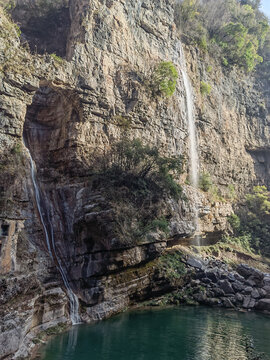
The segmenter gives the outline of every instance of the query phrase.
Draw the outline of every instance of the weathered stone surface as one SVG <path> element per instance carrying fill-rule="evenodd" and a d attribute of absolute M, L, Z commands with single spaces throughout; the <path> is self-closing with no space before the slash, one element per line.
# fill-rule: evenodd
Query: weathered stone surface
<path fill-rule="evenodd" d="M 234 291 L 229 281 L 227 280 L 220 280 L 218 283 L 219 287 L 226 293 L 224 294 L 234 294 Z"/>
<path fill-rule="evenodd" d="M 187 263 L 188 265 L 198 269 L 202 269 L 204 267 L 203 263 L 200 259 L 192 257 L 190 257 L 187 259 Z"/>
<path fill-rule="evenodd" d="M 136 301 L 169 289 L 171 285 L 159 277 L 151 267 L 139 270 L 162 254 L 167 244 L 158 232 L 150 233 L 145 244 L 131 244 L 129 238 L 121 244 L 115 235 L 113 210 L 102 194 L 95 193 L 89 180 L 89 166 L 94 151 L 106 149 L 113 140 L 122 138 L 124 130 L 123 119 L 132 137 L 141 139 L 146 144 L 157 146 L 166 156 L 179 155 L 188 158 L 188 133 L 183 79 L 180 75 L 175 95 L 171 98 L 153 97 L 148 88 L 151 72 L 160 61 L 172 61 L 181 75 L 179 40 L 173 21 L 174 2 L 160 0 L 153 2 L 71 0 L 63 41 L 59 43 L 58 32 L 53 39 L 39 44 L 39 48 L 61 46 L 55 51 L 68 59 L 60 61 L 49 55 L 35 56 L 20 48 L 18 36 L 9 31 L 7 37 L 9 44 L 0 41 L 1 72 L 0 77 L 0 212 L 1 226 L 9 226 L 8 235 L 1 234 L 1 306 L 0 331 L 4 345 L 5 356 L 18 350 L 17 356 L 27 356 L 36 332 L 68 320 L 68 299 L 64 292 L 58 290 L 63 284 L 55 265 L 49 256 L 40 219 L 36 207 L 30 175 L 29 157 L 22 141 L 23 129 L 27 133 L 28 145 L 36 162 L 38 178 L 55 234 L 56 248 L 67 268 L 68 277 L 74 290 L 88 308 L 83 316 L 85 321 L 108 317 Z M 239 81 L 239 74 L 234 70 L 227 75 L 213 62 L 212 74 L 207 72 L 199 50 L 185 45 L 188 69 L 194 89 L 201 171 L 211 173 L 213 182 L 219 187 L 223 196 L 228 196 L 228 185 L 233 185 L 240 195 L 258 178 L 263 182 L 269 181 L 266 167 L 257 171 L 260 157 L 267 158 L 269 145 L 269 122 L 265 114 L 261 114 L 259 105 L 264 100 L 249 76 Z M 170 238 L 177 240 L 194 236 L 194 215 L 198 202 L 200 229 L 209 242 L 217 240 L 227 227 L 227 216 L 233 212 L 231 203 L 210 199 L 208 194 L 194 190 L 193 186 L 183 185 L 183 193 L 190 201 L 167 199 L 166 205 L 172 215 L 169 226 Z M 199 274 L 215 283 L 217 279 L 223 278 L 226 293 L 234 292 L 228 280 L 243 281 L 238 277 L 220 269 L 220 276 Z M 250 281 L 262 281 L 262 276 L 243 264 L 238 273 Z M 205 99 L 199 91 L 202 79 L 212 85 L 211 97 Z M 17 13 L 26 29 L 33 14 L 29 15 L 26 9 Z M 203 270 L 205 265 L 197 258 L 188 263 L 193 268 Z M 186 160 L 180 183 L 185 183 L 188 173 Z M 268 293 L 269 281 L 264 277 L 264 292 Z M 207 301 L 206 294 L 199 294 L 200 301 Z M 216 295 L 223 296 L 224 292 L 214 289 Z M 9 329 L 10 320 L 9 313 L 14 326 Z"/>
<path fill-rule="evenodd" d="M 270 313 L 270 299 L 263 299 L 259 300 L 259 301 L 257 305 L 257 309 L 264 311 L 269 311 Z"/>

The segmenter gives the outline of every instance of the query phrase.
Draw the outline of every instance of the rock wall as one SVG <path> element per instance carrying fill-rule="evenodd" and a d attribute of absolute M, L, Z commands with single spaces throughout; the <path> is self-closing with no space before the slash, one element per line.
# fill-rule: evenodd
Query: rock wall
<path fill-rule="evenodd" d="M 104 317 L 121 310 L 136 300 L 142 300 L 167 288 L 147 264 L 162 254 L 168 241 L 159 234 L 152 234 L 146 243 L 138 244 L 120 244 L 113 235 L 113 211 L 101 193 L 93 192 L 88 168 L 94 151 L 106 149 L 113 140 L 121 138 L 127 122 L 130 137 L 142 139 L 144 143 L 157 146 L 165 156 L 182 155 L 187 159 L 184 173 L 179 180 L 189 201 L 168 199 L 167 204 L 172 214 L 169 239 L 177 241 L 193 236 L 195 199 L 199 199 L 201 232 L 218 237 L 227 227 L 226 217 L 233 211 L 230 202 L 218 201 L 184 183 L 187 177 L 188 157 L 188 137 L 183 79 L 179 76 L 175 94 L 171 98 L 153 97 L 148 84 L 155 66 L 162 61 L 173 61 L 180 75 L 179 35 L 174 24 L 174 0 L 138 1 L 71 0 L 69 6 L 69 20 L 62 23 L 66 42 L 60 49 L 48 48 L 49 37 L 41 41 L 38 36 L 30 37 L 34 23 L 33 14 L 25 17 L 22 38 L 40 46 L 40 54 L 47 50 L 66 57 L 66 60 L 50 55 L 31 54 L 21 46 L 16 30 L 1 10 L 0 17 L 0 160 L 1 164 L 0 181 L 1 273 L 0 345 L 0 357 L 26 356 L 33 344 L 31 340 L 43 329 L 68 321 L 69 315 L 68 301 L 60 275 L 48 255 L 42 226 L 36 206 L 30 174 L 29 157 L 22 139 L 24 134 L 26 144 L 37 164 L 37 174 L 45 206 L 49 211 L 54 230 L 56 249 L 65 267 L 72 287 L 79 297 L 83 311 L 82 318 L 87 321 Z M 267 160 L 256 160 L 260 152 L 269 153 L 269 120 L 261 95 L 255 88 L 253 79 L 234 71 L 227 73 L 197 50 L 187 45 L 185 49 L 190 76 L 194 87 L 197 127 L 199 139 L 201 170 L 209 172 L 225 197 L 228 192 L 228 185 L 233 184 L 239 193 L 243 192 L 258 179 L 263 183 L 269 170 Z M 199 90 L 201 81 L 208 81 L 212 86 L 211 96 L 203 97 Z M 18 2 L 25 6 L 14 11 L 14 17 L 26 12 L 27 1 Z M 47 11 L 38 13 L 37 19 L 48 15 Z M 213 72 L 206 72 L 208 63 L 212 64 Z"/>

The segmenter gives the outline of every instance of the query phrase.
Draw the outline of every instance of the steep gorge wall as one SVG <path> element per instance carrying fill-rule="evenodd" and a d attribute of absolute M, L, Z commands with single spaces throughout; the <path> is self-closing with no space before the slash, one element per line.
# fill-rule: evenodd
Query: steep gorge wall
<path fill-rule="evenodd" d="M 159 234 L 153 234 L 146 243 L 129 245 L 115 241 L 113 211 L 102 194 L 93 191 L 89 171 L 93 150 L 107 148 L 113 139 L 119 139 L 123 133 L 123 118 L 127 122 L 130 136 L 159 147 L 164 155 L 185 155 L 187 163 L 181 182 L 185 181 L 188 162 L 188 137 L 184 86 L 180 75 L 174 96 L 170 98 L 153 98 L 147 85 L 154 67 L 161 61 L 173 61 L 180 73 L 179 37 L 174 22 L 173 0 L 145 1 L 101 1 L 71 0 L 70 5 L 70 25 L 66 48 L 66 61 L 47 55 L 30 55 L 21 48 L 15 33 L 11 41 L 4 36 L 8 22 L 0 14 L 1 35 L 4 40 L 0 46 L 1 71 L 0 76 L 0 98 L 1 198 L 0 220 L 1 230 L 1 298 L 0 344 L 6 344 L 1 348 L 0 357 L 9 354 L 27 355 L 31 341 L 39 331 L 69 320 L 68 302 L 61 279 L 46 250 L 43 231 L 35 204 L 28 156 L 22 141 L 23 131 L 32 155 L 37 165 L 39 182 L 52 218 L 57 250 L 64 264 L 73 288 L 78 295 L 84 310 L 82 317 L 87 321 L 106 317 L 124 308 L 132 301 L 141 300 L 165 287 L 164 280 L 158 279 L 150 266 L 144 265 L 161 254 L 166 247 L 166 239 Z M 259 182 L 266 182 L 269 151 L 269 120 L 262 96 L 255 87 L 253 79 L 235 71 L 225 73 L 220 66 L 196 49 L 186 45 L 185 49 L 189 72 L 194 87 L 201 170 L 210 172 L 214 181 L 225 196 L 231 183 L 241 194 L 256 181 L 256 172 L 259 166 Z M 193 236 L 193 224 L 195 193 L 191 186 L 185 185 L 185 191 L 190 201 L 169 201 L 171 209 L 170 240 Z M 231 204 L 210 200 L 209 195 L 199 192 L 201 230 L 205 232 L 220 232 L 226 228 L 226 216 L 232 212 Z M 206 81 L 212 85 L 211 96 L 203 97 L 199 90 L 201 81 Z M 210 73 L 205 70 L 210 63 L 214 69 Z"/>

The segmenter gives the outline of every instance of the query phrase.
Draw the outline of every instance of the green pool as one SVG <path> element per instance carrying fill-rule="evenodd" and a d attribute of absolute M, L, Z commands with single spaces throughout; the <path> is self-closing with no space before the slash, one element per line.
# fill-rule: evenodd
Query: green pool
<path fill-rule="evenodd" d="M 265 359 L 270 359 L 270 316 L 256 313 L 242 313 L 218 309 L 199 307 L 177 307 L 173 308 L 133 311 L 122 314 L 108 320 L 92 325 L 80 325 L 63 334 L 54 337 L 42 350 L 42 360 L 158 360 L 245 360 L 254 359 L 254 353 L 265 353 Z"/>

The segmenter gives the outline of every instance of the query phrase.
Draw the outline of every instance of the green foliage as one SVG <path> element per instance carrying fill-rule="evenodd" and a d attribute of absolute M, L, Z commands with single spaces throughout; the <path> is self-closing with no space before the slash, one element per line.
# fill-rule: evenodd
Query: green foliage
<path fill-rule="evenodd" d="M 172 96 L 175 92 L 178 75 L 178 73 L 175 67 L 172 62 L 161 62 L 156 68 L 153 73 L 152 80 L 152 85 L 153 91 L 157 94 L 159 94 L 168 97 Z"/>
<path fill-rule="evenodd" d="M 172 280 L 174 280 L 182 278 L 186 273 L 186 268 L 182 260 L 183 258 L 183 254 L 179 251 L 175 251 L 177 252 L 169 252 L 159 258 L 159 268 L 162 273 L 168 278 Z"/>
<path fill-rule="evenodd" d="M 203 173 L 200 175 L 199 184 L 199 188 L 205 192 L 209 191 L 213 184 L 211 177 L 209 173 Z"/>
<path fill-rule="evenodd" d="M 153 220 L 152 225 L 151 223 L 151 228 L 154 230 L 158 230 L 158 229 L 162 231 L 167 234 L 169 233 L 169 225 L 168 221 L 165 217 L 161 217 L 161 218 Z"/>
<path fill-rule="evenodd" d="M 156 147 L 144 146 L 139 139 L 130 140 L 125 136 L 121 141 L 117 142 L 112 145 L 111 149 L 97 159 L 95 163 L 95 168 L 101 174 L 107 178 L 112 180 L 115 186 L 125 186 L 137 191 L 138 195 L 144 196 L 155 191 L 162 196 L 165 193 L 176 198 L 181 195 L 182 190 L 179 184 L 175 182 L 174 177 L 182 172 L 182 159 L 178 157 L 170 158 L 160 156 L 158 149 Z"/>
<path fill-rule="evenodd" d="M 207 83 L 202 81 L 200 85 L 200 90 L 202 95 L 210 95 L 211 91 L 211 85 Z"/>
<path fill-rule="evenodd" d="M 22 152 L 22 144 L 18 142 L 18 144 L 17 142 L 11 150 L 11 153 L 15 155 L 20 155 Z"/>
<path fill-rule="evenodd" d="M 229 219 L 234 231 L 234 236 L 233 241 L 241 242 L 247 249 L 249 248 L 257 253 L 270 256 L 270 193 L 265 186 L 256 186 L 251 193 L 246 196 L 246 201 L 245 203 L 246 207 L 245 211 L 239 211 L 238 218 L 234 217 L 230 217 Z"/>
<path fill-rule="evenodd" d="M 50 55 L 54 60 L 56 62 L 60 64 L 63 63 L 63 59 L 59 56 L 54 53 L 50 54 Z"/>
<path fill-rule="evenodd" d="M 215 58 L 219 57 L 224 66 L 235 65 L 244 69 L 248 72 L 253 70 L 256 65 L 260 64 L 263 60 L 265 41 L 269 33 L 269 24 L 268 20 L 264 14 L 260 12 L 259 7 L 251 1 L 225 0 L 182 0 L 176 7 L 175 15 L 176 23 L 181 31 L 185 33 L 192 41 L 205 51 L 209 51 Z"/>
<path fill-rule="evenodd" d="M 136 242 L 148 241 L 148 233 L 151 239 L 151 233 L 162 233 L 165 239 L 169 232 L 169 221 L 172 215 L 170 210 L 166 202 L 168 196 L 177 199 L 181 198 L 182 188 L 174 179 L 179 176 L 182 171 L 182 159 L 178 157 L 173 158 L 169 158 L 161 156 L 157 148 L 142 144 L 141 140 L 135 139 L 131 140 L 125 135 L 122 140 L 112 144 L 111 148 L 101 154 L 96 155 L 92 165 L 93 181 L 93 190 L 101 191 L 113 208 L 115 213 L 117 232 L 116 236 L 123 241 L 127 238 Z"/>
<path fill-rule="evenodd" d="M 246 202 L 248 207 L 251 212 L 260 216 L 265 216 L 270 215 L 270 194 L 266 187 L 264 186 L 257 186 L 253 188 L 253 193 L 246 196 Z"/>
<path fill-rule="evenodd" d="M 228 198 L 232 201 L 236 199 L 237 195 L 236 196 L 236 191 L 234 185 L 230 184 L 228 186 L 228 195 L 227 193 Z"/>
<path fill-rule="evenodd" d="M 238 231 L 240 228 L 240 219 L 238 215 L 234 214 L 233 214 L 229 216 L 228 219 L 229 224 L 231 225 L 234 231 Z"/>
<path fill-rule="evenodd" d="M 16 4 L 15 0 L 0 0 L 0 6 L 2 6 L 5 11 L 10 12 L 15 8 Z"/>

